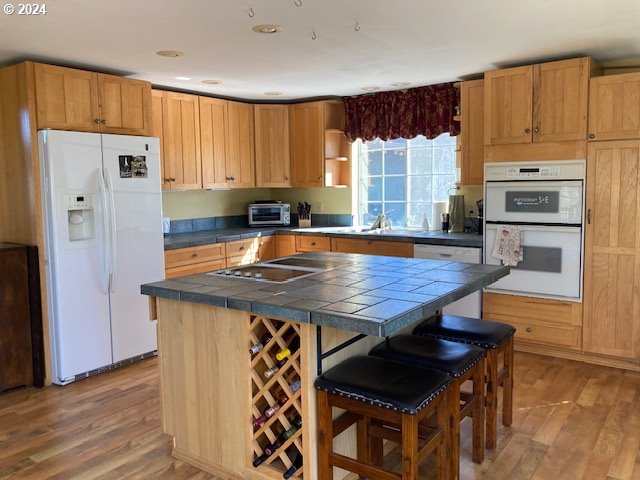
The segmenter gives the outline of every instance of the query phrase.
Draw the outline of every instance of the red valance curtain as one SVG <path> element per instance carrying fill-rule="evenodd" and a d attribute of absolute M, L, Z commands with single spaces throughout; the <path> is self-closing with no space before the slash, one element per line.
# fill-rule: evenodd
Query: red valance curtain
<path fill-rule="evenodd" d="M 399 138 L 413 138 L 419 134 L 432 139 L 443 133 L 456 135 L 460 132 L 459 122 L 453 120 L 459 103 L 457 90 L 451 82 L 450 83 L 414 88 L 403 91 L 393 91 L 343 98 L 346 116 L 346 137 L 350 143 L 358 138 L 365 140 L 373 140 L 378 137 L 384 140 Z"/>

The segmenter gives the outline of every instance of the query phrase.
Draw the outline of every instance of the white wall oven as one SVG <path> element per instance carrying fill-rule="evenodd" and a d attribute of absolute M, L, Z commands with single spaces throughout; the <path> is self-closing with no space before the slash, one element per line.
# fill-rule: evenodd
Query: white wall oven
<path fill-rule="evenodd" d="M 486 291 L 555 298 L 581 302 L 582 294 L 584 190 L 586 160 L 560 160 L 539 162 L 485 163 L 483 257 L 486 264 L 500 264 L 501 260 L 492 256 L 498 237 L 517 228 L 521 233 L 520 258 L 516 265 L 511 267 L 511 273 L 493 284 Z"/>

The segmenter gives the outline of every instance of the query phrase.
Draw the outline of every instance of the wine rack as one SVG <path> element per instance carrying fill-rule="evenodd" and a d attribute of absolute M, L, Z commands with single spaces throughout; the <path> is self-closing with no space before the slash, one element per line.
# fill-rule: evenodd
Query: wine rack
<path fill-rule="evenodd" d="M 283 474 L 295 464 L 298 468 L 290 478 L 303 479 L 303 468 L 299 463 L 303 453 L 302 444 L 302 434 L 305 427 L 304 423 L 300 424 L 302 416 L 302 389 L 300 383 L 302 378 L 300 358 L 302 345 L 281 362 L 275 358 L 277 354 L 300 340 L 300 329 L 299 324 L 252 315 L 250 323 L 250 349 L 262 343 L 261 348 L 257 353 L 248 352 L 251 356 L 252 410 L 254 422 L 265 422 L 253 427 L 253 439 L 254 467 L 271 479 L 283 478 Z M 277 411 L 264 420 L 265 411 L 275 406 Z M 269 454 L 269 448 L 279 441 L 282 443 Z M 275 366 L 279 366 L 276 372 L 269 377 Z M 260 465 L 255 464 L 256 459 L 261 459 Z M 282 438 L 290 433 L 287 439 Z"/>

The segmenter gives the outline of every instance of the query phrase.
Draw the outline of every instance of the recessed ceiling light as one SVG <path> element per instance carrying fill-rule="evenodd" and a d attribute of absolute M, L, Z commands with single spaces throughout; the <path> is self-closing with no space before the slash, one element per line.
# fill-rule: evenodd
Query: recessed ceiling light
<path fill-rule="evenodd" d="M 276 91 L 268 91 L 264 93 L 265 95 L 274 96 L 282 95 L 282 92 Z"/>
<path fill-rule="evenodd" d="M 407 86 L 411 84 L 411 82 L 395 82 L 390 84 L 390 85 L 396 87 L 402 87 Z"/>
<path fill-rule="evenodd" d="M 167 57 L 177 57 L 184 56 L 184 53 L 179 51 L 169 50 L 163 50 L 155 52 L 157 55 Z"/>
<path fill-rule="evenodd" d="M 207 80 L 202 80 L 201 84 L 202 83 L 210 85 L 217 85 L 221 83 L 221 81 L 220 80 L 210 79 L 205 79 Z"/>
<path fill-rule="evenodd" d="M 257 33 L 268 34 L 272 34 L 282 32 L 283 28 L 281 26 L 272 24 L 261 24 L 253 27 L 252 30 Z"/>
<path fill-rule="evenodd" d="M 365 91 L 374 91 L 379 89 L 379 87 L 377 86 L 367 86 L 360 88 Z"/>
<path fill-rule="evenodd" d="M 182 76 L 178 76 L 174 78 L 177 80 L 186 81 L 188 81 L 192 79 L 191 77 Z"/>

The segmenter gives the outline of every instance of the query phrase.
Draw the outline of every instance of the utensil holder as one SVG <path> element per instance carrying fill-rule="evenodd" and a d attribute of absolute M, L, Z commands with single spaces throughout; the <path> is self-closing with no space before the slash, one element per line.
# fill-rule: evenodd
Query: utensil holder
<path fill-rule="evenodd" d="M 312 227 L 311 226 L 311 215 L 309 214 L 308 218 L 299 218 L 299 227 L 304 228 Z"/>

